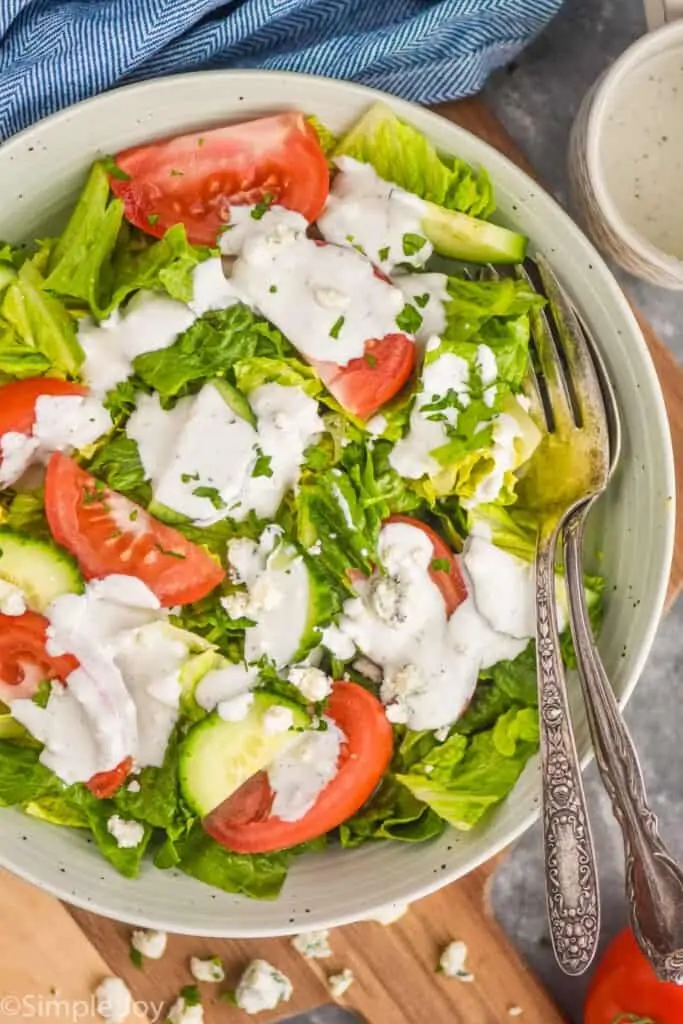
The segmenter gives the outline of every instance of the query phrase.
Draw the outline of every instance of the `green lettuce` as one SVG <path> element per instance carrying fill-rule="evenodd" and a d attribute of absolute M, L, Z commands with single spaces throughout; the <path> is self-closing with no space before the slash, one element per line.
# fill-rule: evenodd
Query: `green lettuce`
<path fill-rule="evenodd" d="M 233 371 L 237 388 L 247 395 L 257 388 L 268 383 L 275 383 L 285 386 L 299 386 L 311 397 L 318 397 L 323 389 L 323 385 L 313 370 L 307 365 L 296 358 L 275 358 L 267 356 L 257 356 L 234 363 Z"/>
<path fill-rule="evenodd" d="M 351 818 L 340 826 L 339 832 L 341 845 L 347 848 L 355 847 L 369 840 L 391 839 L 406 842 L 422 842 L 438 836 L 444 831 L 444 822 L 434 811 L 391 776 L 385 776 L 371 800 Z"/>
<path fill-rule="evenodd" d="M 140 843 L 134 847 L 120 847 L 108 828 L 108 823 L 111 817 L 120 813 L 114 800 L 97 798 L 83 785 L 75 785 L 69 788 L 67 796 L 72 807 L 81 812 L 99 850 L 118 872 L 128 878 L 136 878 L 152 836 L 152 829 L 150 825 L 142 822 L 144 830 Z M 123 818 L 134 820 L 132 816 L 119 815 Z"/>
<path fill-rule="evenodd" d="M 525 765 L 538 748 L 538 729 L 536 711 L 528 708 L 511 709 L 498 719 L 493 728 L 467 737 L 457 732 L 431 751 L 406 774 L 397 774 L 397 780 L 409 789 L 415 798 L 423 802 L 448 823 L 461 830 L 471 829 L 484 814 L 507 796 L 517 781 Z"/>
<path fill-rule="evenodd" d="M 296 500 L 296 523 L 297 539 L 304 549 L 318 551 L 312 558 L 315 563 L 322 565 L 336 583 L 347 580 L 347 569 L 354 568 L 365 574 L 371 573 L 380 523 L 367 515 L 359 500 L 358 495 L 348 475 L 338 468 L 321 472 L 302 474 Z"/>
<path fill-rule="evenodd" d="M 9 740 L 0 740 L 0 806 L 10 806 L 21 805 L 47 797 L 59 795 L 64 787 L 58 778 L 39 761 L 40 749 L 17 744 Z"/>
<path fill-rule="evenodd" d="M 28 492 L 15 492 L 7 491 L 0 499 L 0 521 L 3 525 L 19 532 L 27 533 L 46 539 L 51 539 L 51 532 L 45 515 L 44 504 L 44 497 L 42 489 Z"/>
<path fill-rule="evenodd" d="M 37 372 L 45 372 L 46 366 L 41 367 L 36 354 L 46 360 L 52 375 L 77 377 L 84 358 L 84 353 L 77 339 L 75 321 L 62 303 L 46 290 L 44 279 L 34 258 L 23 263 L 14 279 L 5 290 L 0 309 L 0 370 L 2 366 L 2 350 L 9 351 L 10 362 L 3 364 L 8 368 L 2 372 L 11 372 L 12 360 L 23 376 L 27 376 L 26 367 L 29 356 Z M 23 357 L 19 349 L 24 350 Z"/>
<path fill-rule="evenodd" d="M 306 120 L 316 133 L 321 147 L 327 157 L 334 152 L 338 142 L 336 135 L 315 115 L 307 115 Z"/>
<path fill-rule="evenodd" d="M 296 353 L 278 330 L 243 305 L 238 304 L 221 311 L 211 311 L 196 321 L 167 348 L 138 356 L 134 362 L 135 372 L 148 387 L 157 391 L 165 404 L 197 389 L 208 379 L 225 376 L 236 363 L 262 356 L 283 360 L 295 357 Z"/>
<path fill-rule="evenodd" d="M 138 503 L 146 506 L 150 503 L 152 496 L 151 485 L 147 482 L 145 473 L 140 457 L 137 443 L 123 433 L 106 441 L 97 450 L 87 464 L 87 469 L 111 488 Z"/>
<path fill-rule="evenodd" d="M 494 210 L 493 190 L 486 171 L 482 169 L 476 170 L 464 161 L 455 157 L 441 155 L 420 131 L 400 121 L 386 104 L 380 102 L 373 105 L 342 139 L 334 152 L 334 156 L 346 155 L 360 161 L 372 164 L 379 176 L 439 206 L 458 211 L 477 217 L 488 217 Z"/>
<path fill-rule="evenodd" d="M 162 291 L 176 299 L 187 302 L 193 298 L 193 269 L 209 255 L 209 250 L 189 245 L 182 223 L 172 227 L 157 241 L 123 221 L 124 208 L 122 200 L 111 197 L 107 167 L 101 162 L 95 162 L 77 204 L 66 227 L 51 251 L 45 288 L 62 298 L 86 307 L 97 319 L 104 319 L 134 292 L 143 289 Z"/>
<path fill-rule="evenodd" d="M 113 798 L 118 814 L 123 817 L 143 821 L 156 828 L 171 830 L 177 825 L 180 816 L 179 805 L 180 799 L 178 779 L 178 735 L 174 732 L 169 741 L 162 765 L 158 767 L 145 767 L 136 777 L 140 788 L 136 793 L 124 786 L 120 788 Z"/>
<path fill-rule="evenodd" d="M 202 882 L 230 893 L 238 893 L 255 899 L 276 899 L 280 892 L 292 859 L 292 851 L 252 855 L 232 853 L 205 833 L 200 823 L 196 823 L 187 837 L 174 843 L 168 840 L 155 860 L 156 867 L 177 866 L 181 871 Z"/>

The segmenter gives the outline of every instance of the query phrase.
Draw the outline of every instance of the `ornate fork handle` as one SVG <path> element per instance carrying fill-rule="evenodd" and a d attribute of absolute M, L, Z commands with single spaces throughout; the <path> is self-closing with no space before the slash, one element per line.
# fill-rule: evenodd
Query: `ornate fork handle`
<path fill-rule="evenodd" d="M 683 983 L 683 872 L 665 847 L 659 835 L 656 818 L 649 806 L 642 775 L 636 752 L 593 640 L 585 602 L 581 556 L 583 532 L 589 502 L 573 514 L 564 529 L 565 568 L 572 614 L 572 631 L 585 703 L 598 766 L 623 834 L 625 850 L 627 892 L 633 929 L 641 946 L 662 980 Z"/>
<path fill-rule="evenodd" d="M 543 784 L 543 808 L 546 893 L 552 943 L 558 963 L 567 974 L 579 975 L 587 969 L 595 955 L 599 934 L 599 895 L 593 843 L 587 813 L 579 763 L 573 736 L 560 649 L 555 604 L 555 557 L 557 530 L 545 529 L 539 537 L 536 559 L 537 663 L 539 688 L 540 742 Z"/>

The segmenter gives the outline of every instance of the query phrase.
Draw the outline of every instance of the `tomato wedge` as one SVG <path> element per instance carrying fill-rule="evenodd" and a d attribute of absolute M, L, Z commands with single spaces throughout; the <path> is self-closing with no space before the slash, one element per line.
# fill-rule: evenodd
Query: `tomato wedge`
<path fill-rule="evenodd" d="M 4 384 L 0 388 L 0 436 L 9 431 L 20 433 L 30 434 L 35 423 L 35 405 L 38 398 L 43 395 L 57 396 L 86 395 L 87 389 L 83 386 L 56 378 L 29 378 Z"/>
<path fill-rule="evenodd" d="M 311 361 L 327 388 L 346 410 L 361 419 L 368 419 L 397 394 L 410 377 L 415 367 L 416 359 L 415 343 L 403 333 L 388 334 L 382 339 L 373 339 L 366 342 L 364 356 L 351 360 L 344 366 L 324 361 Z"/>
<path fill-rule="evenodd" d="M 680 1024 L 683 1019 L 683 988 L 660 980 L 649 962 L 640 949 L 632 932 L 627 928 L 620 932 L 608 947 L 599 963 L 588 990 L 584 1011 L 583 1024 L 614 1024 L 618 1022 L 645 1020 L 663 1024 Z"/>
<path fill-rule="evenodd" d="M 78 667 L 78 662 L 70 653 L 55 658 L 46 652 L 46 632 L 49 622 L 41 615 L 28 611 L 18 616 L 0 615 L 0 700 L 7 703 L 16 699 L 33 697 L 42 681 L 53 679 L 64 681 L 68 675 Z"/>
<path fill-rule="evenodd" d="M 393 734 L 382 705 L 374 696 L 357 684 L 348 682 L 335 682 L 326 712 L 345 735 L 336 775 L 320 794 L 312 808 L 298 821 L 285 821 L 270 814 L 274 797 L 265 772 L 258 773 L 207 816 L 202 822 L 206 832 L 228 849 L 243 853 L 262 853 L 285 849 L 327 833 L 354 814 L 370 797 L 389 765 L 393 748 Z"/>
<path fill-rule="evenodd" d="M 229 220 L 231 205 L 256 204 L 266 199 L 300 213 L 311 223 L 321 213 L 329 191 L 329 168 L 316 133 L 300 112 L 289 112 L 248 122 L 181 136 L 126 150 L 116 156 L 116 164 L 127 178 L 113 176 L 110 182 L 113 193 L 124 201 L 126 219 L 147 233 L 160 238 L 171 225 L 182 222 L 191 243 L 213 245 L 220 231 Z"/>
<path fill-rule="evenodd" d="M 50 529 L 55 540 L 73 554 L 86 578 L 95 578 L 117 573 L 135 576 L 148 585 L 164 606 L 190 603 L 204 597 L 224 579 L 225 571 L 200 547 L 192 543 L 176 530 L 157 521 L 144 510 L 121 495 L 108 489 L 71 459 L 60 453 L 54 453 L 49 460 L 45 483 L 45 509 Z"/>
<path fill-rule="evenodd" d="M 434 559 L 449 567 L 430 568 L 430 577 L 442 593 L 448 618 L 467 597 L 467 589 L 455 555 L 443 539 L 428 525 L 412 517 L 397 514 L 391 516 L 386 520 L 384 525 L 395 523 L 402 523 L 420 530 L 429 538 L 432 543 Z"/>
<path fill-rule="evenodd" d="M 79 665 L 78 660 L 69 653 L 56 657 L 48 654 L 46 648 L 46 631 L 49 624 L 47 619 L 36 613 L 28 611 L 19 616 L 7 616 L 0 613 L 0 700 L 7 703 L 17 699 L 31 699 L 37 693 L 40 683 L 46 680 L 58 680 L 63 683 Z M 94 795 L 101 798 L 110 797 L 118 790 L 132 768 L 132 758 L 127 758 L 111 771 L 96 774 L 86 784 Z"/>

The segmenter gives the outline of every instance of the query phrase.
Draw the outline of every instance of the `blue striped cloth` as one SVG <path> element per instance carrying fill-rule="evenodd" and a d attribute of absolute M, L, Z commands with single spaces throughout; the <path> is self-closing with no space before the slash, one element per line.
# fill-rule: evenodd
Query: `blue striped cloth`
<path fill-rule="evenodd" d="M 562 0 L 231 0 L 0 0 L 0 140 L 58 109 L 120 84 L 165 74 L 212 68 L 262 68 L 306 72 L 359 81 L 415 101 L 431 103 L 471 94 L 480 88 L 491 71 L 512 59 L 561 6 Z"/>

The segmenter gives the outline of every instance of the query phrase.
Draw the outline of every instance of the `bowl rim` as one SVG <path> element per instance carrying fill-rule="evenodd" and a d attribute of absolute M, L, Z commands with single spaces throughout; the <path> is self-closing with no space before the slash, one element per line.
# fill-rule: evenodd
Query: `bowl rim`
<path fill-rule="evenodd" d="M 0 147 L 5 152 L 21 148 L 28 136 L 47 125 L 56 126 L 85 109 L 116 101 L 124 94 L 131 97 L 151 91 L 172 92 L 199 78 L 212 83 L 247 83 L 266 79 L 272 82 L 294 80 L 305 82 L 313 91 L 352 94 L 368 103 L 383 101 L 408 121 L 417 110 L 421 122 L 438 127 L 445 122 L 453 136 L 456 149 L 458 135 L 475 139 L 481 157 L 476 160 L 489 170 L 489 163 L 505 166 L 511 182 L 510 188 L 521 193 L 532 184 L 536 193 L 542 192 L 555 220 L 582 245 L 583 249 L 601 269 L 604 280 L 605 300 L 618 309 L 625 323 L 630 325 L 628 344 L 639 348 L 659 431 L 665 441 L 665 449 L 661 454 L 661 471 L 673 500 L 665 520 L 662 544 L 663 556 L 642 641 L 618 702 L 624 707 L 636 686 L 653 643 L 665 601 L 673 557 L 675 533 L 675 471 L 669 423 L 659 380 L 645 340 L 632 308 L 601 255 L 579 227 L 553 197 L 524 170 L 503 153 L 479 136 L 449 119 L 439 112 L 357 83 L 291 72 L 250 69 L 221 69 L 165 76 L 121 86 L 58 111 L 13 136 Z M 164 912 L 148 914 L 77 895 L 56 881 L 47 882 L 29 866 L 7 857 L 0 847 L 0 865 L 73 905 L 126 923 L 178 932 L 179 926 Z M 538 807 L 533 807 L 499 838 L 463 856 L 458 866 L 437 876 L 426 877 L 421 884 L 410 883 L 404 902 L 413 902 L 466 875 L 501 852 L 522 835 L 541 816 Z M 267 930 L 252 926 L 230 926 L 227 930 L 182 924 L 182 934 L 199 936 L 258 937 L 292 934 L 295 929 L 284 926 L 269 926 Z M 325 916 L 325 924 L 316 922 L 313 927 L 333 927 L 360 920 L 357 911 Z M 387 906 L 386 900 L 368 904 L 365 918 Z M 590 744 L 581 762 L 584 768 L 594 756 Z M 225 121 L 239 120 L 237 111 L 232 108 Z M 282 108 L 275 98 L 272 109 Z M 491 174 L 495 188 L 496 170 Z"/>
<path fill-rule="evenodd" d="M 647 60 L 654 60 L 673 50 L 677 53 L 679 45 L 683 57 L 683 22 L 670 22 L 634 41 L 597 83 L 589 107 L 585 130 L 585 155 L 586 165 L 597 203 L 606 221 L 627 246 L 658 271 L 663 271 L 683 282 L 683 260 L 657 247 L 631 225 L 618 209 L 607 186 L 600 155 L 600 149 L 603 119 L 618 90 L 630 73 Z M 677 46 L 666 45 L 666 39 Z"/>

